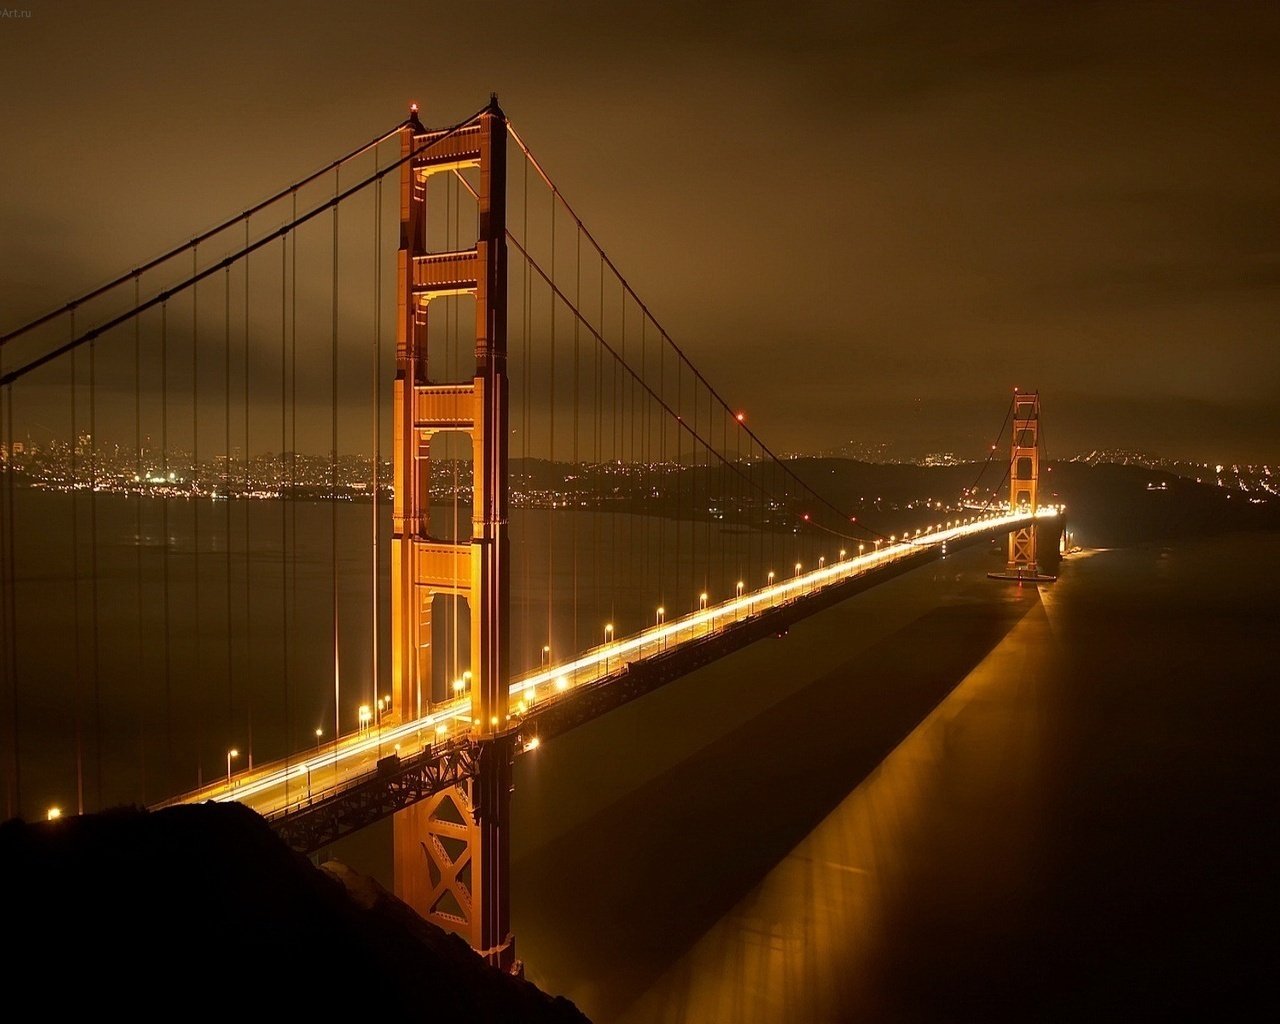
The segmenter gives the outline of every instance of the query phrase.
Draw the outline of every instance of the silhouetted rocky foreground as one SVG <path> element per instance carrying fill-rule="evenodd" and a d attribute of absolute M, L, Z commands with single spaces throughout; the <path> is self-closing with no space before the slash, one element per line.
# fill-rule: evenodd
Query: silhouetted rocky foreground
<path fill-rule="evenodd" d="M 12 821 L 0 826 L 0 919 L 3 923 L 5 995 L 11 1009 L 23 1004 L 62 1016 L 67 1010 L 125 1010 L 147 1019 L 170 1014 L 206 1019 L 216 1012 L 230 1021 L 263 1019 L 264 1013 L 398 1012 L 419 1021 L 585 1022 L 573 1004 L 485 965 L 461 940 L 426 922 L 373 881 L 334 863 L 319 869 L 281 843 L 261 818 L 239 805 L 204 804 L 149 812 L 132 809 L 38 823 Z"/>

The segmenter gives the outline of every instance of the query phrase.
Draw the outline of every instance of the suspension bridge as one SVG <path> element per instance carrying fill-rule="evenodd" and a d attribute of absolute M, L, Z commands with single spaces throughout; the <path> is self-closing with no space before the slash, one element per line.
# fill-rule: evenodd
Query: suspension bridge
<path fill-rule="evenodd" d="M 263 814 L 295 849 L 312 853 L 382 818 L 393 818 L 396 893 L 501 968 L 517 964 L 509 917 L 509 813 L 513 761 L 548 739 L 857 593 L 963 546 L 1009 534 L 1007 578 L 1036 580 L 1040 528 L 1061 532 L 1062 510 L 1037 502 L 1041 433 L 1038 395 L 1015 393 L 986 464 L 1004 477 L 883 533 L 840 506 L 765 443 L 745 413 L 724 398 L 660 324 L 493 101 L 448 128 L 427 129 L 417 114 L 185 243 L 0 338 L 5 813 L 88 811 L 113 805 L 238 800 Z M 1010 458 L 996 455 L 1008 428 Z"/>

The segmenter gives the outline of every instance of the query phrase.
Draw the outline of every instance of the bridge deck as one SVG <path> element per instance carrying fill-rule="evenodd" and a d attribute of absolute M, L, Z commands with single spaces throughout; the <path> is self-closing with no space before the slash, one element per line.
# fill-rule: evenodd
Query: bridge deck
<path fill-rule="evenodd" d="M 590 649 L 576 659 L 531 673 L 511 683 L 510 733 L 517 753 L 765 636 L 781 633 L 791 624 L 838 601 L 945 553 L 946 549 L 1056 516 L 1054 508 L 1036 513 L 990 515 L 841 560 Z M 164 804 L 236 800 L 271 818 L 298 848 L 314 849 L 464 778 L 475 763 L 475 745 L 470 743 L 471 701 L 464 695 L 406 723 L 390 719 L 292 758 L 267 764 L 173 799 Z"/>

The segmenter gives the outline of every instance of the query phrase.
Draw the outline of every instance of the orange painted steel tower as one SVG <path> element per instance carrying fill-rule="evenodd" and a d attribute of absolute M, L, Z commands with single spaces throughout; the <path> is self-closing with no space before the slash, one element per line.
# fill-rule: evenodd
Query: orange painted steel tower
<path fill-rule="evenodd" d="M 507 731 L 509 673 L 508 394 L 507 362 L 506 119 L 495 97 L 473 123 L 451 132 L 426 130 L 414 112 L 402 133 L 403 164 L 401 174 L 401 233 L 398 268 L 397 359 L 393 412 L 394 490 L 392 556 L 392 644 L 393 708 L 404 721 L 458 696 L 449 692 L 432 701 L 433 634 L 441 631 L 432 618 L 433 599 L 439 596 L 469 604 L 471 737 L 478 745 L 476 776 L 393 815 L 395 892 L 427 919 L 458 934 L 495 965 L 511 970 L 516 965 L 509 910 L 509 812 L 514 738 Z M 431 438 L 448 431 L 470 437 L 474 470 L 471 540 L 456 544 L 433 534 L 429 511 Z M 426 252 L 429 176 L 475 168 L 479 232 L 473 249 L 434 253 Z M 431 301 L 444 296 L 475 296 L 475 372 L 468 383 L 441 383 L 429 364 L 427 338 Z"/>

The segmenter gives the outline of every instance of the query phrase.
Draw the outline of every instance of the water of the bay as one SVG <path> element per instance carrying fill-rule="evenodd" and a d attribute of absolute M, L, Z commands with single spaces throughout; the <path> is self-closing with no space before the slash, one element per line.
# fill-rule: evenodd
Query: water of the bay
<path fill-rule="evenodd" d="M 515 932 L 529 978 L 572 998 L 597 1022 L 660 1022 L 1147 1018 L 1227 1015 L 1271 973 L 1277 898 L 1274 828 L 1280 537 L 1232 535 L 1086 553 L 1063 562 L 1058 582 L 1036 589 L 988 581 L 1001 556 L 981 545 L 883 585 L 545 745 L 517 763 L 512 840 Z M 19 493 L 21 730 L 27 814 L 76 800 L 71 708 L 80 700 L 86 804 L 137 799 L 141 779 L 154 790 L 214 776 L 230 743 L 245 744 L 247 694 L 256 693 L 256 741 L 263 752 L 331 716 L 333 593 L 343 627 L 340 674 L 351 704 L 367 689 L 372 578 L 369 506 L 266 502 L 190 506 L 101 497 L 92 533 L 81 507 L 74 550 L 63 498 Z M 390 884 L 389 828 L 384 823 L 334 851 Z M 569 513 L 539 513 L 525 523 L 531 537 L 593 536 L 591 527 L 558 525 Z M 550 585 L 558 622 L 572 603 L 566 574 Z M 99 567 L 97 618 L 91 615 L 90 559 Z M 166 764 L 166 717 L 175 723 L 173 764 Z M 98 729 L 110 739 L 99 768 L 93 739 Z M 275 538 L 288 538 L 297 558 L 281 561 Z M 281 668 L 288 663 L 292 691 L 281 703 Z M 283 622 L 296 639 L 287 652 L 277 640 Z M 630 594 L 636 616 L 653 595 Z M 101 723 L 89 691 L 100 686 Z"/>
<path fill-rule="evenodd" d="M 1037 589 L 990 583 L 988 553 L 970 551 L 859 596 L 793 630 L 791 635 L 671 687 L 580 733 L 556 740 L 520 766 L 517 801 L 516 925 L 531 976 L 553 991 L 566 993 L 599 1022 L 763 1022 L 1233 1018 L 1258 994 L 1274 1005 L 1277 786 L 1274 741 L 1280 698 L 1276 669 L 1280 536 L 1238 536 L 1088 553 L 1065 561 L 1058 582 Z"/>

